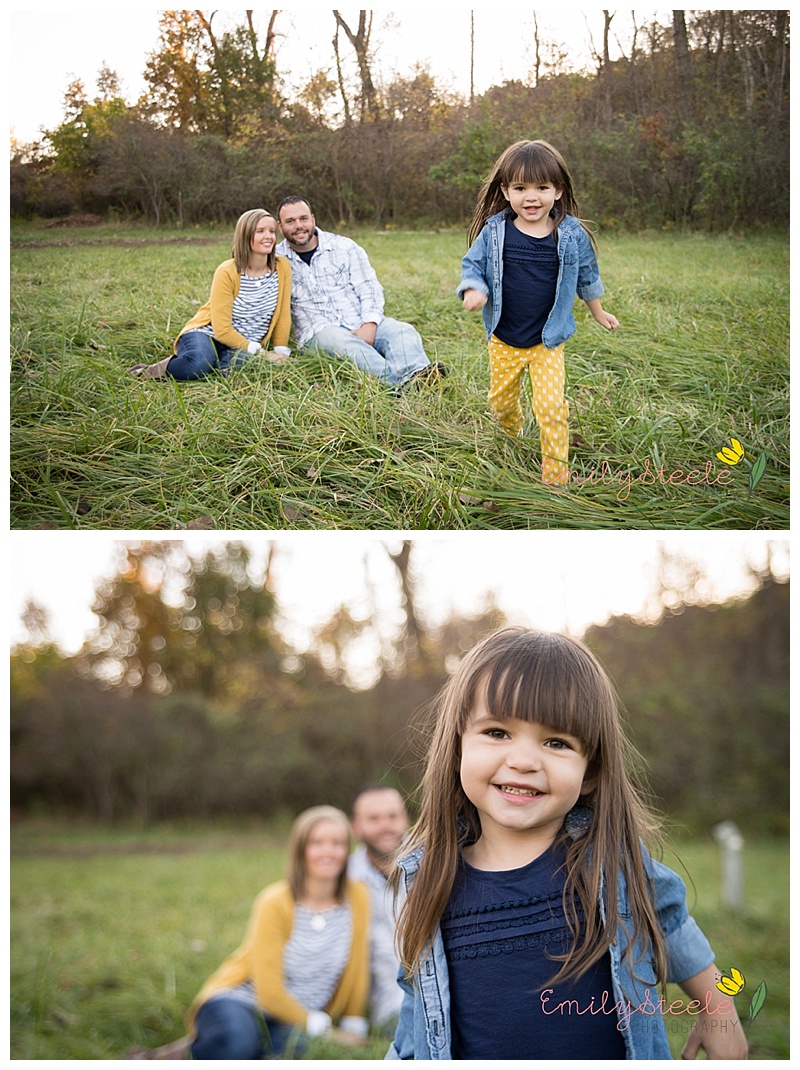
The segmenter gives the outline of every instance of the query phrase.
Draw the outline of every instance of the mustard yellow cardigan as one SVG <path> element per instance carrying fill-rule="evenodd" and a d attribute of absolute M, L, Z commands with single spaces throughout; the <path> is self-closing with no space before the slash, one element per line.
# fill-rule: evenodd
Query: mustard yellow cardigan
<path fill-rule="evenodd" d="M 173 354 L 177 349 L 177 340 L 188 331 L 212 324 L 214 336 L 220 343 L 234 349 L 246 349 L 250 341 L 233 328 L 232 321 L 233 304 L 240 287 L 240 275 L 234 260 L 230 259 L 222 263 L 215 271 L 209 299 L 187 323 L 176 338 L 173 347 Z M 291 267 L 287 258 L 278 256 L 276 262 L 278 281 L 278 302 L 267 332 L 260 344 L 266 349 L 271 338 L 273 346 L 288 346 L 291 327 L 290 303 L 291 285 Z"/>
<path fill-rule="evenodd" d="M 283 951 L 292 931 L 295 903 L 288 882 L 283 880 L 265 888 L 255 901 L 243 943 L 205 983 L 188 1011 L 187 1022 L 191 1031 L 198 1008 L 217 992 L 249 980 L 253 980 L 259 1002 L 264 1011 L 276 1020 L 301 1027 L 305 1026 L 308 1010 L 286 991 L 283 973 Z M 350 956 L 335 991 L 324 1010 L 336 1021 L 343 1016 L 364 1016 L 369 986 L 369 894 L 365 885 L 355 881 L 348 881 L 346 899 L 350 903 L 353 919 L 353 930 Z"/>

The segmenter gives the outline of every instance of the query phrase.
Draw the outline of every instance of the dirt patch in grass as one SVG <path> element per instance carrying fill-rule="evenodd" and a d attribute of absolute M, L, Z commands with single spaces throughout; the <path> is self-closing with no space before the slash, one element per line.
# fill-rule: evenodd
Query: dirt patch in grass
<path fill-rule="evenodd" d="M 221 239 L 212 237 L 168 237 L 161 239 L 120 239 L 71 241 L 67 239 L 50 241 L 10 242 L 10 248 L 18 248 L 22 249 L 85 246 L 136 247 L 171 245 L 205 245 L 219 243 Z"/>
<path fill-rule="evenodd" d="M 95 214 L 85 213 L 72 215 L 64 218 L 54 220 L 46 224 L 45 229 L 68 227 L 78 227 L 102 225 L 106 223 L 105 217 Z"/>
<path fill-rule="evenodd" d="M 87 240 L 82 235 L 79 241 L 73 241 L 66 237 L 52 240 L 23 242 L 17 241 L 10 241 L 10 248 L 33 248 L 70 247 L 76 245 L 98 246 L 139 247 L 163 245 L 186 245 L 190 244 L 205 245 L 221 240 L 212 236 L 199 236 L 177 235 L 160 238 L 110 238 L 103 240 Z M 53 220 L 43 225 L 43 229 L 50 230 L 79 229 L 103 226 L 114 226 L 102 216 L 90 213 L 82 213 Z"/>

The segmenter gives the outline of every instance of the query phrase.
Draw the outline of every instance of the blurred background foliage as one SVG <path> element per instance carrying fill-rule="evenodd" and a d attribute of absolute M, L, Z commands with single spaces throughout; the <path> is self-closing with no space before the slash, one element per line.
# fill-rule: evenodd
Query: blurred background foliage
<path fill-rule="evenodd" d="M 244 543 L 224 542 L 194 560 L 175 542 L 127 543 L 116 574 L 99 584 L 93 606 L 99 624 L 75 656 L 65 656 L 49 637 L 46 610 L 29 602 L 24 614 L 25 636 L 11 651 L 11 816 L 79 816 L 108 826 L 149 825 L 175 819 L 280 819 L 323 800 L 345 808 L 362 783 L 383 780 L 412 795 L 418 779 L 426 707 L 458 659 L 482 634 L 508 621 L 491 598 L 471 616 L 453 615 L 434 629 L 417 609 L 412 540 L 389 552 L 397 576 L 396 605 L 403 626 L 381 643 L 376 676 L 369 686 L 353 684 L 348 668 L 349 651 L 376 622 L 341 607 L 316 629 L 307 650 L 294 649 L 284 635 L 269 566 L 256 576 Z M 691 562 L 664 555 L 646 615 L 613 618 L 582 636 L 613 676 L 626 709 L 632 737 L 649 765 L 652 790 L 670 821 L 697 832 L 722 819 L 735 818 L 742 828 L 780 834 L 789 830 L 789 582 L 774 575 L 768 563 L 756 574 L 753 594 L 718 605 L 703 603 L 701 574 Z"/>

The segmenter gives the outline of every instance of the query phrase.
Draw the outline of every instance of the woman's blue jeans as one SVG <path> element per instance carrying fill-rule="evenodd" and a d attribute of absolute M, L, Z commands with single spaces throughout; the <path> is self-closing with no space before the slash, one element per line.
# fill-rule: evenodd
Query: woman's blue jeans
<path fill-rule="evenodd" d="M 166 375 L 180 381 L 187 381 L 201 379 L 215 372 L 225 374 L 229 368 L 240 366 L 248 360 L 250 355 L 244 350 L 238 350 L 224 345 L 203 331 L 193 330 L 179 337 L 176 352 L 167 365 Z"/>
<path fill-rule="evenodd" d="M 255 1009 L 238 1000 L 219 995 L 202 1004 L 195 1017 L 195 1038 L 191 1045 L 192 1058 L 196 1060 L 243 1060 L 262 1059 L 279 1056 L 289 1057 L 300 1052 L 304 1046 L 305 1036 L 299 1029 L 259 1014 Z"/>

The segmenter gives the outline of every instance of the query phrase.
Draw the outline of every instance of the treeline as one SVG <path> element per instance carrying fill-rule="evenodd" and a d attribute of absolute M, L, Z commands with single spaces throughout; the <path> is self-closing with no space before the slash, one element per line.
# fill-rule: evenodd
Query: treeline
<path fill-rule="evenodd" d="M 668 816 L 703 829 L 729 817 L 741 825 L 789 833 L 789 585 L 765 577 L 763 585 L 750 599 L 709 606 L 686 606 L 665 615 L 656 627 L 644 627 L 625 617 L 612 620 L 604 627 L 590 629 L 584 639 L 612 672 L 628 714 L 632 738 L 647 762 L 655 795 L 663 800 Z"/>
<path fill-rule="evenodd" d="M 492 604 L 471 618 L 454 617 L 435 631 L 425 626 L 416 609 L 410 542 L 394 555 L 404 627 L 376 653 L 378 677 L 371 687 L 356 689 L 348 680 L 348 650 L 374 623 L 356 620 L 343 608 L 318 630 L 308 652 L 293 651 L 279 631 L 280 610 L 269 577 L 253 579 L 246 548 L 232 542 L 192 563 L 164 543 L 129 547 L 124 565 L 97 593 L 98 630 L 75 657 L 63 657 L 48 639 L 40 609 L 27 608 L 28 637 L 11 656 L 11 801 L 14 814 L 79 815 L 106 823 L 135 820 L 144 825 L 167 819 L 272 817 L 326 800 L 346 808 L 354 792 L 366 782 L 383 781 L 413 795 L 418 779 L 426 707 L 459 656 L 504 618 Z M 585 636 L 614 676 L 628 711 L 632 736 L 650 765 L 652 788 L 669 817 L 699 829 L 729 817 L 748 827 L 784 832 L 789 814 L 788 585 L 765 573 L 754 596 L 720 606 L 677 605 L 652 626 L 621 617 Z"/>
<path fill-rule="evenodd" d="M 169 818 L 291 814 L 322 800 L 346 807 L 361 783 L 384 780 L 411 789 L 416 761 L 406 733 L 410 718 L 445 681 L 445 664 L 501 618 L 490 609 L 473 620 L 453 620 L 433 634 L 418 623 L 410 574 L 410 543 L 394 556 L 405 619 L 404 631 L 376 658 L 380 664 L 376 686 L 358 691 L 350 680 L 349 649 L 366 627 L 342 607 L 316 632 L 312 649 L 300 656 L 282 637 L 269 566 L 264 577 L 254 578 L 252 558 L 244 545 L 230 542 L 192 562 L 178 544 L 152 543 L 128 547 L 118 574 L 98 589 L 94 607 L 100 624 L 78 655 L 65 659 L 49 641 L 41 609 L 29 605 L 24 619 L 30 639 L 12 653 L 11 690 L 12 805 L 22 811 L 77 812 L 106 823 L 133 818 L 143 824 Z"/>
<path fill-rule="evenodd" d="M 320 71 L 290 100 L 276 51 L 281 12 L 271 11 L 265 31 L 254 24 L 252 12 L 223 33 L 203 11 L 162 12 L 160 44 L 145 65 L 148 92 L 134 105 L 121 98 L 117 74 L 103 68 L 94 98 L 76 81 L 66 96 L 64 121 L 38 144 L 12 146 L 10 211 L 17 217 L 56 217 L 85 212 L 163 226 L 228 223 L 254 204 L 273 210 L 282 196 L 299 191 L 310 198 L 322 225 L 462 225 L 471 213 L 478 188 L 502 149 L 517 138 L 545 138 L 561 149 L 574 175 L 583 213 L 606 228 L 691 227 L 713 230 L 787 226 L 789 209 L 789 11 L 674 11 L 672 24 L 638 23 L 631 12 L 623 58 L 609 59 L 618 17 L 604 11 L 603 42 L 596 49 L 596 69 L 589 73 L 569 70 L 569 57 L 534 32 L 534 64 L 526 81 L 506 82 L 468 100 L 443 88 L 425 68 L 385 83 L 379 77 L 380 54 L 371 45 L 371 12 L 361 11 L 358 26 L 351 26 L 334 10 L 332 68 Z M 356 74 L 347 78 L 348 57 Z"/>

